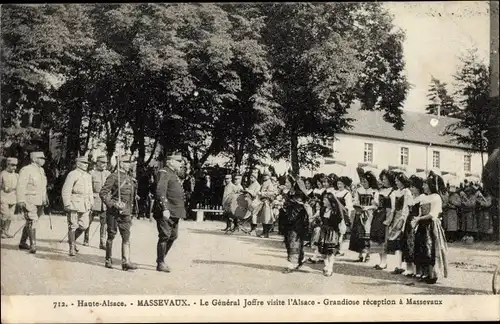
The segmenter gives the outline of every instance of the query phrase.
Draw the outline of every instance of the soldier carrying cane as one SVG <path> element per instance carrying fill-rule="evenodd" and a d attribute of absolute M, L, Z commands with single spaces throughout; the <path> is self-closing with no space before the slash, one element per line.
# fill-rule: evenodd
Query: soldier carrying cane
<path fill-rule="evenodd" d="M 76 168 L 68 174 L 62 189 L 62 197 L 64 208 L 67 213 L 68 227 L 69 256 L 75 256 L 77 251 L 76 246 L 76 241 L 81 234 L 89 227 L 89 216 L 94 200 L 92 189 L 92 179 L 90 175 L 87 171 L 88 167 L 88 160 L 84 157 L 79 157 L 76 161 Z"/>
<path fill-rule="evenodd" d="M 131 156 L 124 155 L 122 156 L 117 156 L 117 170 L 106 178 L 105 183 L 100 192 L 100 197 L 107 207 L 106 213 L 107 219 L 107 234 L 106 248 L 105 267 L 109 268 L 113 268 L 112 261 L 112 246 L 114 238 L 119 230 L 122 240 L 122 271 L 134 270 L 138 267 L 130 261 L 130 233 L 132 216 L 136 194 L 137 186 L 135 180 L 128 173 L 131 167 L 132 160 Z"/>

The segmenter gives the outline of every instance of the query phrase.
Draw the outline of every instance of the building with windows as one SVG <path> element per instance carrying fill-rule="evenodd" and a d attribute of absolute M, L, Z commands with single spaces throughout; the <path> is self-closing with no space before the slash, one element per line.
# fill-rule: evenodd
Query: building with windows
<path fill-rule="evenodd" d="M 454 178 L 459 181 L 466 179 L 473 181 L 479 181 L 483 165 L 487 159 L 487 154 L 483 153 L 483 159 L 479 152 L 473 152 L 465 145 L 456 143 L 451 136 L 443 135 L 447 126 L 457 122 L 457 118 L 441 117 L 405 110 L 403 116 L 405 123 L 404 129 L 400 131 L 395 129 L 392 124 L 383 120 L 384 111 L 364 111 L 354 107 L 348 111 L 348 117 L 353 119 L 352 128 L 342 133 L 336 134 L 334 139 L 323 142 L 333 150 L 332 154 L 324 157 L 319 168 L 314 171 L 304 169 L 301 173 L 305 176 L 320 172 L 328 174 L 333 173 L 340 175 L 347 175 L 357 180 L 356 170 L 358 166 L 379 171 L 383 169 L 403 169 L 409 174 L 417 174 L 424 175 L 431 170 L 441 173 L 445 179 Z M 434 128 L 430 121 L 434 118 L 439 119 L 438 124 Z"/>

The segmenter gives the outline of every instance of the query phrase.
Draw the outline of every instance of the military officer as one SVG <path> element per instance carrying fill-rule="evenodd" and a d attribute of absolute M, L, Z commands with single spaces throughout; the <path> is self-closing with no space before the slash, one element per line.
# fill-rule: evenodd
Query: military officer
<path fill-rule="evenodd" d="M 108 268 L 112 268 L 112 246 L 114 238 L 118 229 L 122 239 L 122 270 L 137 270 L 137 266 L 130 261 L 130 233 L 132 216 L 137 188 L 136 181 L 129 174 L 131 167 L 132 161 L 130 156 L 124 155 L 121 156 L 117 171 L 108 176 L 99 194 L 100 197 L 106 206 L 107 228 L 107 233 L 105 265 Z"/>
<path fill-rule="evenodd" d="M 107 166 L 107 160 L 106 156 L 98 156 L 96 163 L 96 169 L 90 172 L 92 179 L 93 194 L 94 198 L 94 203 L 92 207 L 92 211 L 90 215 L 89 226 L 85 232 L 84 241 L 84 245 L 88 245 L 89 240 L 89 236 L 90 226 L 95 216 L 97 216 L 99 220 L 100 224 L 100 243 L 99 248 L 105 251 L 106 237 L 106 206 L 100 198 L 99 195 L 101 189 L 110 173 L 106 168 Z"/>
<path fill-rule="evenodd" d="M 18 175 L 16 172 L 18 162 L 17 158 L 9 157 L 6 160 L 7 164 L 6 169 L 0 173 L 0 222 L 1 238 L 12 238 L 13 236 L 9 234 L 10 225 L 14 217 L 16 202 L 16 188 L 18 180 Z"/>
<path fill-rule="evenodd" d="M 47 180 L 43 167 L 45 163 L 45 157 L 43 152 L 39 151 L 29 153 L 32 163 L 24 167 L 20 170 L 17 187 L 16 186 L 17 203 L 21 210 L 23 211 L 26 223 L 23 229 L 19 249 L 30 250 L 30 253 L 36 253 L 36 228 L 38 220 L 43 212 L 43 207 L 48 205 L 47 190 Z M 28 238 L 30 242 L 29 246 L 25 243 Z"/>
<path fill-rule="evenodd" d="M 165 258 L 178 236 L 178 224 L 180 219 L 185 219 L 186 215 L 184 199 L 185 199 L 182 183 L 179 176 L 183 168 L 183 159 L 181 155 L 175 153 L 166 157 L 166 165 L 163 169 L 159 170 L 158 179 L 155 195 L 154 217 L 157 223 L 158 234 L 157 253 L 157 271 L 166 272 L 170 272 L 170 268 L 164 262 Z"/>
<path fill-rule="evenodd" d="M 64 183 L 62 190 L 62 199 L 65 210 L 67 214 L 68 228 L 69 256 L 76 256 L 76 241 L 81 234 L 89 227 L 89 215 L 94 201 L 92 189 L 92 179 L 88 171 L 88 160 L 84 157 L 79 157 L 76 161 L 76 168 L 68 174 Z"/>

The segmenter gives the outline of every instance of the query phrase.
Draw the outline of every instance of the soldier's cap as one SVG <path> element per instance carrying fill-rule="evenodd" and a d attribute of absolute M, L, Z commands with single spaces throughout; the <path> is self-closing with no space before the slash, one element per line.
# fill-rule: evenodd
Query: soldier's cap
<path fill-rule="evenodd" d="M 30 153 L 30 157 L 33 159 L 37 158 L 41 158 L 45 159 L 45 156 L 43 151 L 35 151 Z"/>
<path fill-rule="evenodd" d="M 235 175 L 234 179 L 235 178 L 236 179 L 240 179 L 243 177 L 240 175 Z"/>
<path fill-rule="evenodd" d="M 130 155 L 125 154 L 120 156 L 120 163 L 131 163 L 135 162 L 135 158 Z"/>
<path fill-rule="evenodd" d="M 6 160 L 7 163 L 10 164 L 18 164 L 18 159 L 13 157 L 8 157 Z"/>
<path fill-rule="evenodd" d="M 107 157 L 103 155 L 97 157 L 96 162 L 102 162 L 107 163 Z"/>
<path fill-rule="evenodd" d="M 88 158 L 84 157 L 78 157 L 76 160 L 76 162 L 89 164 L 87 163 L 89 163 Z"/>
<path fill-rule="evenodd" d="M 227 179 L 231 180 L 232 179 L 232 175 L 228 174 L 226 176 L 225 174 L 225 179 Z"/>
<path fill-rule="evenodd" d="M 174 153 L 169 154 L 166 156 L 166 160 L 172 160 L 180 162 L 183 162 L 184 160 L 181 154 L 182 153 L 176 152 L 172 152 Z"/>

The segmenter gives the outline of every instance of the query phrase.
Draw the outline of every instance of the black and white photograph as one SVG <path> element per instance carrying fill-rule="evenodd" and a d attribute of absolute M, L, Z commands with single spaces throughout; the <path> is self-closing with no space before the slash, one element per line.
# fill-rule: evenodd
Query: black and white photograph
<path fill-rule="evenodd" d="M 500 320 L 500 141 L 498 1 L 323 2 L 33 3 L 0 5 L 1 37 L 0 199 L 2 323 L 245 321 L 292 321 L 333 320 L 332 313 L 347 321 L 432 320 Z"/>

